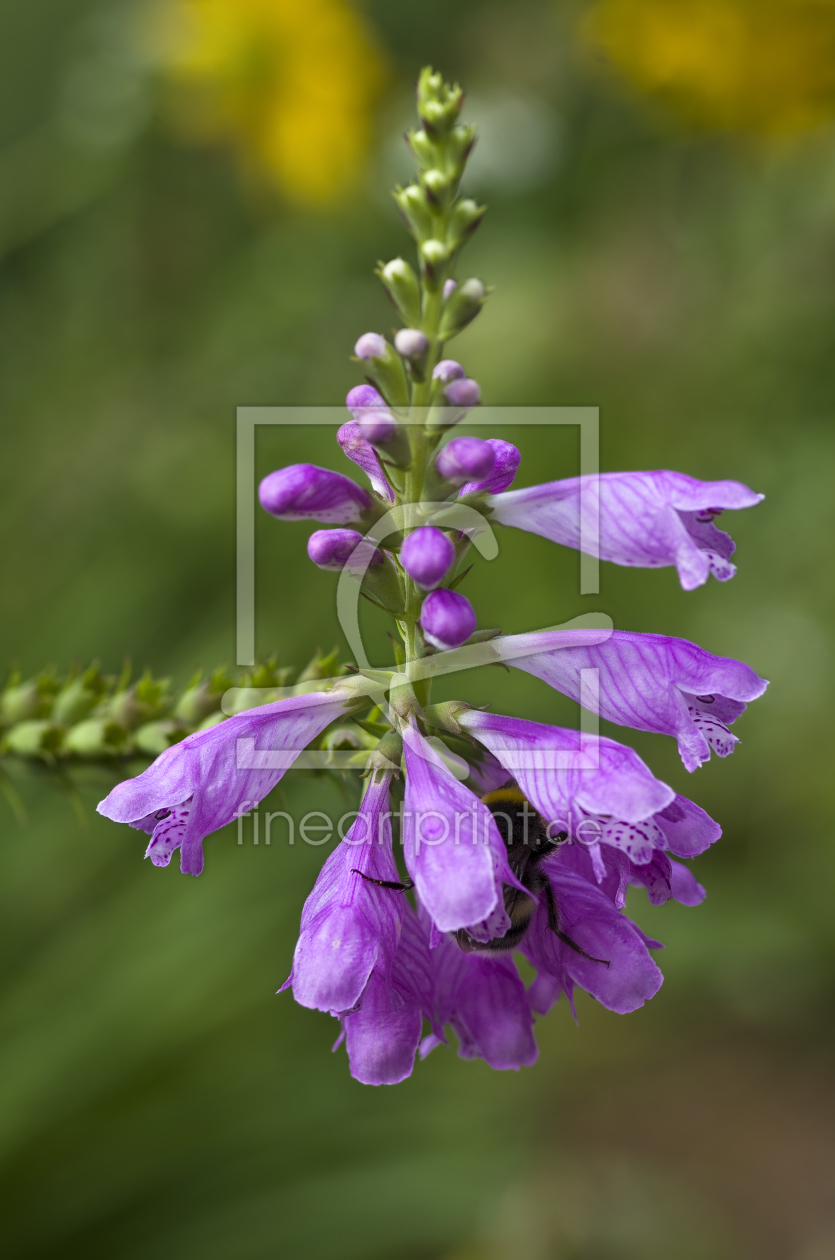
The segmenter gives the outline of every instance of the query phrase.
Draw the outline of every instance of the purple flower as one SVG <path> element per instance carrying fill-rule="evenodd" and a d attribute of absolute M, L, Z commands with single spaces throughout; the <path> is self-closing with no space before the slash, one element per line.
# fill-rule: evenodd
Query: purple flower
<path fill-rule="evenodd" d="M 421 612 L 420 622 L 425 638 L 434 646 L 442 650 L 456 648 L 466 641 L 475 631 L 477 623 L 474 611 L 469 601 L 457 592 L 444 589 L 431 591 L 424 601 Z"/>
<path fill-rule="evenodd" d="M 305 1006 L 339 1015 L 358 1006 L 372 972 L 376 969 L 385 976 L 390 972 L 400 935 L 406 903 L 402 895 L 394 895 L 369 881 L 375 879 L 398 882 L 399 878 L 393 854 L 389 804 L 390 775 L 384 775 L 379 782 L 370 782 L 355 822 L 343 840 L 326 861 L 302 912 L 300 936 L 294 954 L 292 974 L 283 987 L 292 986 L 295 1000 Z"/>
<path fill-rule="evenodd" d="M 345 529 L 316 530 L 308 540 L 308 556 L 318 567 L 332 571 L 341 571 L 347 565 L 365 570 L 365 548 L 352 560 L 358 547 L 364 543 L 364 536 L 355 530 Z M 369 563 L 374 567 L 383 563 L 383 556 L 379 550 L 374 549 Z M 368 542 L 367 547 L 371 548 L 372 544 Z"/>
<path fill-rule="evenodd" d="M 368 476 L 373 488 L 378 495 L 390 503 L 394 502 L 394 493 L 384 474 L 377 452 L 363 434 L 362 430 L 357 422 L 348 422 L 340 427 L 337 433 L 337 440 L 346 456 L 359 466 Z"/>
<path fill-rule="evenodd" d="M 414 727 L 404 723 L 403 734 L 406 779 L 402 834 L 406 864 L 420 899 L 438 930 L 445 932 L 465 927 L 478 939 L 486 940 L 504 934 L 510 924 L 504 909 L 501 884 L 518 885 L 510 870 L 505 847 L 489 809 L 453 776 L 430 745 Z"/>
<path fill-rule="evenodd" d="M 354 348 L 355 354 L 360 360 L 368 360 L 374 358 L 379 358 L 383 359 L 387 357 L 387 342 L 380 334 L 369 332 L 361 336 L 357 341 Z"/>
<path fill-rule="evenodd" d="M 608 641 L 592 646 L 563 647 L 561 631 L 523 636 L 532 648 L 541 643 L 541 649 L 522 656 L 509 656 L 509 662 L 576 700 L 581 701 L 581 670 L 596 670 L 599 689 L 597 701 L 583 693 L 582 703 L 610 721 L 642 730 L 675 736 L 685 768 L 692 771 L 709 758 L 711 747 L 722 758 L 732 752 L 737 739 L 727 728 L 746 709 L 746 703 L 761 696 L 767 685 L 749 666 L 732 658 L 717 657 L 688 641 L 659 635 L 614 631 Z M 503 636 L 493 642 L 499 654 L 522 640 L 522 636 Z"/>
<path fill-rule="evenodd" d="M 143 774 L 118 784 L 96 809 L 107 817 L 153 834 L 146 853 L 155 865 L 166 866 L 177 847 L 181 849 L 181 872 L 199 875 L 203 866 L 202 839 L 249 810 L 270 792 L 306 745 L 343 712 L 355 689 L 349 680 L 340 680 L 332 690 L 291 697 L 234 716 L 214 727 L 194 733 L 161 754 Z"/>
<path fill-rule="evenodd" d="M 394 338 L 395 347 L 401 356 L 408 359 L 418 359 L 426 352 L 429 343 L 424 333 L 419 330 L 410 328 L 399 329 Z"/>
<path fill-rule="evenodd" d="M 463 953 L 450 938 L 444 938 L 431 953 L 434 980 L 436 1021 L 440 1029 L 450 1023 L 459 1041 L 459 1055 L 463 1058 L 481 1057 L 494 1069 L 515 1069 L 533 1064 L 538 1056 L 533 1033 L 533 1017 L 528 995 L 510 954 Z M 421 1058 L 441 1043 L 441 1035 L 433 1032 L 421 1044 Z"/>
<path fill-rule="evenodd" d="M 476 405 L 480 399 L 480 388 L 475 380 L 468 378 L 452 380 L 446 387 L 444 391 L 445 398 L 450 405 L 469 408 Z"/>
<path fill-rule="evenodd" d="M 449 537 L 439 529 L 429 526 L 416 528 L 405 540 L 401 548 L 400 557 L 401 563 L 407 574 L 424 589 L 434 588 L 443 580 L 455 560 L 455 548 Z"/>
<path fill-rule="evenodd" d="M 734 576 L 735 567 L 729 562 L 735 548 L 731 537 L 716 528 L 712 519 L 724 509 L 740 509 L 754 505 L 764 498 L 736 481 L 702 482 L 676 472 L 660 471 L 601 474 L 568 479 L 512 491 L 487 501 L 496 522 L 517 527 L 623 565 L 647 567 L 676 566 L 683 589 L 691 590 L 705 582 L 710 571 L 722 582 Z M 583 516 L 587 526 L 581 532 L 581 490 L 584 499 Z M 599 512 L 599 539 L 595 528 Z"/>
<path fill-rule="evenodd" d="M 359 1008 L 341 1016 L 352 1075 L 362 1083 L 374 1085 L 398 1083 L 410 1075 L 421 1036 L 423 1016 L 431 1017 L 433 1000 L 431 966 L 425 935 L 414 911 L 407 903 L 403 908 L 402 929 L 395 954 L 388 975 L 375 968 L 361 996 Z M 399 896 L 380 889 L 383 895 Z"/>
<path fill-rule="evenodd" d="M 480 492 L 497 494 L 507 489 L 513 482 L 521 460 L 520 453 L 514 445 L 501 439 L 487 439 L 488 444 L 494 451 L 494 464 L 489 476 L 482 480 L 473 480 L 462 486 L 458 496 Z"/>
<path fill-rule="evenodd" d="M 443 479 L 458 485 L 468 481 L 480 481 L 490 477 L 494 467 L 496 454 L 489 442 L 477 438 L 461 437 L 452 440 L 439 453 L 435 461 L 436 471 Z"/>
<path fill-rule="evenodd" d="M 637 926 L 616 909 L 605 893 L 572 870 L 564 858 L 565 848 L 543 863 L 544 872 L 550 881 L 558 910 L 559 928 L 579 949 L 574 949 L 558 937 L 549 927 L 547 906 L 541 901 L 521 945 L 522 951 L 537 969 L 538 977 L 528 992 L 533 1008 L 544 1015 L 563 991 L 572 1005 L 575 984 L 583 988 L 609 1010 L 625 1014 L 638 1009 L 657 992 L 663 981 L 662 973 L 649 955 L 648 948 L 660 948 L 659 943 L 646 938 Z"/>
<path fill-rule="evenodd" d="M 583 737 L 574 731 L 469 709 L 457 715 L 458 724 L 490 750 L 518 784 L 525 797 L 548 825 L 552 839 L 561 832 L 589 848 L 598 859 L 600 844 L 621 850 L 639 866 L 651 861 L 656 850 L 667 850 L 686 858 L 702 852 L 721 835 L 721 829 L 700 808 L 655 778 L 633 750 L 605 737 Z"/>
<path fill-rule="evenodd" d="M 442 360 L 434 367 L 432 375 L 433 379 L 446 383 L 464 378 L 465 372 L 462 366 L 457 362 L 453 360 Z"/>
<path fill-rule="evenodd" d="M 368 492 L 340 473 L 308 464 L 298 464 L 274 471 L 262 480 L 259 487 L 259 499 L 265 510 L 277 517 L 287 520 L 311 519 L 330 524 L 348 524 L 358 521 L 373 502 Z"/>

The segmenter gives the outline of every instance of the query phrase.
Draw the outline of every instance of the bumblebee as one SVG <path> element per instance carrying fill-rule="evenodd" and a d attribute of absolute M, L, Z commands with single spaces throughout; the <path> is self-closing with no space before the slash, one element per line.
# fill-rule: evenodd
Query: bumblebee
<path fill-rule="evenodd" d="M 609 962 L 589 955 L 561 929 L 556 898 L 550 880 L 539 868 L 544 858 L 554 852 L 569 836 L 562 830 L 552 837 L 545 822 L 515 785 L 510 783 L 480 798 L 492 814 L 507 849 L 508 865 L 527 893 L 509 885 L 503 885 L 504 906 L 512 924 L 503 936 L 484 942 L 477 941 L 463 928 L 452 935 L 463 952 L 505 952 L 515 949 L 525 936 L 538 905 L 537 893 L 544 897 L 548 913 L 548 925 L 561 942 L 585 958 L 609 967 Z M 414 886 L 411 880 L 401 882 L 373 879 L 356 870 L 365 879 L 384 888 L 405 893 Z"/>

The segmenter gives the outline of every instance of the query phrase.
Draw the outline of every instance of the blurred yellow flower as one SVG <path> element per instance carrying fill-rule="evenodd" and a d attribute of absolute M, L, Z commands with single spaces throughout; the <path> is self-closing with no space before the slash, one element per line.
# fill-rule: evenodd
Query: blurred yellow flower
<path fill-rule="evenodd" d="M 637 88 L 670 104 L 686 120 L 701 127 L 729 131 L 737 130 L 772 137 L 790 137 L 822 125 L 835 115 L 835 0 L 598 0 L 584 16 L 584 35 L 605 52 Z"/>
<path fill-rule="evenodd" d="M 172 108 L 177 127 L 185 137 L 203 143 L 224 142 L 236 147 L 246 172 L 261 174 L 293 202 L 310 205 L 331 203 L 358 180 L 371 142 L 372 107 L 385 78 L 385 61 L 368 24 L 343 0 L 167 0 L 153 10 L 152 41 L 173 89 Z"/>

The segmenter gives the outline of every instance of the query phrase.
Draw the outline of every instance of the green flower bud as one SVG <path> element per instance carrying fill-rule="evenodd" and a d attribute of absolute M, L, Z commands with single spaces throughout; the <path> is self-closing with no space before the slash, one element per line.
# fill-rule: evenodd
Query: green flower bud
<path fill-rule="evenodd" d="M 420 253 L 425 279 L 428 286 L 435 288 L 443 281 L 445 269 L 449 260 L 449 249 L 443 242 L 433 238 L 423 242 L 420 246 Z"/>
<path fill-rule="evenodd" d="M 127 730 L 115 723 L 104 718 L 95 718 L 83 721 L 70 729 L 65 736 L 64 745 L 65 751 L 83 759 L 92 760 L 120 756 L 127 752 L 129 736 Z"/>
<path fill-rule="evenodd" d="M 480 280 L 472 278 L 459 285 L 452 292 L 445 303 L 440 325 L 440 335 L 444 338 L 450 337 L 465 327 L 480 311 L 488 296 L 488 291 Z"/>
<path fill-rule="evenodd" d="M 432 71 L 430 67 L 425 67 L 420 74 L 417 91 L 417 109 L 426 131 L 431 135 L 441 135 L 450 131 L 454 127 L 463 102 L 464 95 L 459 85 L 446 85 L 440 74 Z"/>
<path fill-rule="evenodd" d="M 457 125 L 452 131 L 446 141 L 446 147 L 448 158 L 452 160 L 456 168 L 460 172 L 467 160 L 474 144 L 476 136 L 476 128 L 472 125 Z"/>
<path fill-rule="evenodd" d="M 377 273 L 404 322 L 409 326 L 416 326 L 421 320 L 421 297 L 419 281 L 412 267 L 403 258 L 397 258 L 382 266 Z"/>
<path fill-rule="evenodd" d="M 471 234 L 475 231 L 486 212 L 487 207 L 478 205 L 474 200 L 467 198 L 462 198 L 452 208 L 449 220 L 449 238 L 456 248 L 460 248 Z"/>
<path fill-rule="evenodd" d="M 85 718 L 101 699 L 107 688 L 107 684 L 97 667 L 92 667 L 83 674 L 69 680 L 56 696 L 51 715 L 53 722 L 61 726 L 70 727 Z"/>
<path fill-rule="evenodd" d="M 178 701 L 173 713 L 175 719 L 187 726 L 199 725 L 209 715 L 219 710 L 223 692 L 234 684 L 221 670 L 210 679 L 200 680 L 198 675 L 183 693 Z"/>
<path fill-rule="evenodd" d="M 61 749 L 63 734 L 61 729 L 47 719 L 22 721 L 11 728 L 4 737 L 3 750 L 18 756 L 51 758 L 57 755 Z"/>
<path fill-rule="evenodd" d="M 323 656 L 320 649 L 316 651 L 315 655 L 299 675 L 297 681 L 304 682 L 342 676 L 348 672 L 339 662 L 339 648 L 335 647 L 329 655 Z"/>
<path fill-rule="evenodd" d="M 437 163 L 440 150 L 435 140 L 429 137 L 423 129 L 407 133 L 407 142 L 418 164 L 425 169 L 429 169 Z"/>
<path fill-rule="evenodd" d="M 185 729 L 176 722 L 170 719 L 166 719 L 147 723 L 138 728 L 134 734 L 133 740 L 136 751 L 155 758 L 170 747 L 184 738 L 186 734 Z"/>
<path fill-rule="evenodd" d="M 434 168 L 425 172 L 422 177 L 422 181 L 430 201 L 439 206 L 444 206 L 448 201 L 452 190 L 450 177 L 444 171 Z"/>
<path fill-rule="evenodd" d="M 419 241 L 423 240 L 432 235 L 432 218 L 427 199 L 426 191 L 419 184 L 411 184 L 404 188 L 395 188 L 393 196 L 413 236 Z"/>
<path fill-rule="evenodd" d="M 25 720 L 48 716 L 51 710 L 52 698 L 59 688 L 59 684 L 51 672 L 44 672 L 36 678 L 21 682 L 19 672 L 15 671 L 10 677 L 7 686 L 0 696 L 0 724 L 11 725 Z"/>

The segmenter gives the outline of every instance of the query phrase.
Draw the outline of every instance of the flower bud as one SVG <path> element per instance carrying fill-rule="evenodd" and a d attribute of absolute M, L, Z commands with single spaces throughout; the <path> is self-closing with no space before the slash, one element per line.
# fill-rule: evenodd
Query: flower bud
<path fill-rule="evenodd" d="M 373 358 L 382 358 L 386 357 L 387 345 L 385 338 L 378 333 L 370 332 L 361 336 L 357 341 L 354 348 L 355 354 L 358 358 L 364 361 Z"/>
<path fill-rule="evenodd" d="M 349 529 L 317 530 L 308 539 L 308 556 L 320 568 L 332 571 L 340 571 L 349 563 L 358 546 L 364 542 L 363 535 L 357 531 Z M 370 560 L 371 566 L 383 564 L 383 554 L 376 548 Z M 353 567 L 362 567 L 365 557 L 361 551 Z"/>
<path fill-rule="evenodd" d="M 386 264 L 378 274 L 397 309 L 406 323 L 410 325 L 419 323 L 421 315 L 421 296 L 419 283 L 413 268 L 403 258 L 397 258 Z"/>
<path fill-rule="evenodd" d="M 425 130 L 421 129 L 407 133 L 407 142 L 418 164 L 425 169 L 433 167 L 438 157 L 438 146 L 435 141 L 429 138 Z"/>
<path fill-rule="evenodd" d="M 480 398 L 480 389 L 476 381 L 470 378 L 453 379 L 445 388 L 444 394 L 450 405 L 470 408 L 477 404 Z"/>
<path fill-rule="evenodd" d="M 426 351 L 428 347 L 428 340 L 424 333 L 414 328 L 404 328 L 397 332 L 394 339 L 395 347 L 400 355 L 411 360 L 420 358 Z"/>
<path fill-rule="evenodd" d="M 366 333 L 357 340 L 355 347 L 355 355 L 363 362 L 366 374 L 374 384 L 378 386 L 384 398 L 389 400 L 392 405 L 409 405 L 409 388 L 402 360 L 384 338 L 376 333 Z"/>
<path fill-rule="evenodd" d="M 37 679 L 32 679 L 22 683 L 15 680 L 0 694 L 0 723 L 10 725 L 41 716 L 49 711 L 49 700 L 43 695 Z"/>
<path fill-rule="evenodd" d="M 461 484 L 471 481 L 481 481 L 490 476 L 495 462 L 495 452 L 488 441 L 472 437 L 461 437 L 454 439 L 438 453 L 435 463 L 435 470 L 443 479 L 454 484 Z"/>
<path fill-rule="evenodd" d="M 370 411 L 362 414 L 357 423 L 364 439 L 374 445 L 384 445 L 390 442 L 398 431 L 398 426 L 393 416 L 388 412 L 378 413 Z"/>
<path fill-rule="evenodd" d="M 471 278 L 456 287 L 445 304 L 441 318 L 440 330 L 441 336 L 449 336 L 459 331 L 475 318 L 489 295 L 484 285 L 478 278 Z"/>
<path fill-rule="evenodd" d="M 165 719 L 147 723 L 139 727 L 134 734 L 133 740 L 136 751 L 155 758 L 185 737 L 186 731 L 181 725 L 170 719 Z"/>
<path fill-rule="evenodd" d="M 88 719 L 71 728 L 66 735 L 64 745 L 65 751 L 84 759 L 96 759 L 119 756 L 125 752 L 128 735 L 127 731 L 116 723 L 102 719 Z"/>
<path fill-rule="evenodd" d="M 434 238 L 430 238 L 420 245 L 420 253 L 425 280 L 434 289 L 439 270 L 445 266 L 449 258 L 449 249 L 444 243 Z"/>
<path fill-rule="evenodd" d="M 501 439 L 486 439 L 493 450 L 495 458 L 493 469 L 487 478 L 468 482 L 461 488 L 460 495 L 480 492 L 493 494 L 502 492 L 510 486 L 514 479 L 521 459 L 518 449 L 512 444 Z"/>
<path fill-rule="evenodd" d="M 278 518 L 289 520 L 311 519 L 333 524 L 347 524 L 360 520 L 364 511 L 372 505 L 371 496 L 353 481 L 339 473 L 308 464 L 298 464 L 274 471 L 262 480 L 259 487 L 259 501 L 264 509 Z"/>
<path fill-rule="evenodd" d="M 346 398 L 346 406 L 356 420 L 364 412 L 370 409 L 386 409 L 386 404 L 380 393 L 372 385 L 365 384 L 354 387 L 350 390 Z"/>
<path fill-rule="evenodd" d="M 407 574 L 424 589 L 434 588 L 443 580 L 455 560 L 455 548 L 449 537 L 439 529 L 429 526 L 416 528 L 405 540 L 400 550 L 400 561 Z"/>
<path fill-rule="evenodd" d="M 457 246 L 463 244 L 467 237 L 473 233 L 486 213 L 487 206 L 480 206 L 473 200 L 469 198 L 461 198 L 451 210 L 449 231 L 450 235 L 455 241 Z"/>
<path fill-rule="evenodd" d="M 12 727 L 6 734 L 3 741 L 3 749 L 17 756 L 50 758 L 60 751 L 63 738 L 63 731 L 48 719 L 25 720 Z"/>
<path fill-rule="evenodd" d="M 69 680 L 56 696 L 50 716 L 53 722 L 61 726 L 70 726 L 85 718 L 94 707 L 102 698 L 107 689 L 107 685 L 98 668 L 94 665 L 84 673 Z"/>
<path fill-rule="evenodd" d="M 445 281 L 443 288 L 443 297 L 445 301 L 449 298 L 452 293 L 457 287 L 457 282 L 453 279 L 450 278 Z"/>
<path fill-rule="evenodd" d="M 426 189 L 429 200 L 436 205 L 444 205 L 448 202 L 451 191 L 450 177 L 443 171 L 436 168 L 423 172 L 422 181 Z"/>
<path fill-rule="evenodd" d="M 458 647 L 468 639 L 475 630 L 477 622 L 473 608 L 466 598 L 457 592 L 444 589 L 440 589 L 431 592 L 426 598 L 422 608 L 420 622 L 425 638 L 432 644 L 441 649 L 448 649 Z"/>
<path fill-rule="evenodd" d="M 463 367 L 454 360 L 445 359 L 440 361 L 433 370 L 433 379 L 446 383 L 464 378 L 465 374 Z"/>
<path fill-rule="evenodd" d="M 394 193 L 395 200 L 410 230 L 417 240 L 423 240 L 432 233 L 432 219 L 425 190 L 419 184 L 411 184 L 404 188 L 397 188 Z"/>

